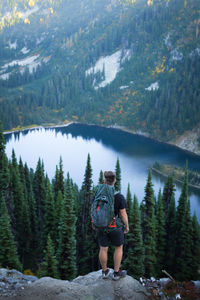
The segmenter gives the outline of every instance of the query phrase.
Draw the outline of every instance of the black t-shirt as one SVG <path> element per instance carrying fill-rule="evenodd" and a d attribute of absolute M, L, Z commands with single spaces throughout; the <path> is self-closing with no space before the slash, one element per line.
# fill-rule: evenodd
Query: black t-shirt
<path fill-rule="evenodd" d="M 115 216 L 117 216 L 118 215 L 119 217 L 119 211 L 122 209 L 126 208 L 126 201 L 123 195 L 119 193 L 116 193 L 114 197 L 115 201 L 114 206 Z"/>

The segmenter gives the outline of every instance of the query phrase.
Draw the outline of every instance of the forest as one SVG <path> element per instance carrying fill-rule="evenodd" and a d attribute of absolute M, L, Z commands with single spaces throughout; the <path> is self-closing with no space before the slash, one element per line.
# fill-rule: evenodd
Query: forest
<path fill-rule="evenodd" d="M 28 55 L 32 57 L 39 55 L 39 65 L 31 73 L 28 67 L 22 69 L 21 65 L 9 66 L 7 71 L 10 75 L 7 80 L 0 79 L 0 117 L 5 129 L 34 124 L 56 124 L 71 121 L 102 125 L 120 125 L 136 131 L 141 130 L 149 133 L 151 137 L 166 141 L 172 139 L 188 130 L 194 129 L 198 125 L 200 118 L 199 69 L 200 65 L 199 44 L 199 25 L 198 12 L 200 8 L 199 1 L 189 0 L 185 1 L 179 0 L 163 1 L 154 1 L 153 5 L 147 5 L 145 0 L 137 2 L 132 6 L 128 6 L 117 3 L 108 5 L 106 1 L 96 1 L 96 4 L 89 5 L 87 0 L 77 2 L 75 9 L 69 2 L 67 7 L 62 3 L 57 13 L 43 17 L 44 23 L 39 22 L 41 15 L 30 16 L 30 25 L 18 23 L 11 28 L 6 28 L 0 35 L 0 41 L 2 45 L 0 52 L 0 62 L 11 61 L 18 57 L 25 58 L 19 50 L 9 49 L 7 44 L 8 36 L 13 40 L 17 39 L 20 47 L 26 46 L 30 51 Z M 121 49 L 120 69 L 115 79 L 109 84 L 102 88 L 94 89 L 94 81 L 97 86 L 105 77 L 104 71 L 86 76 L 86 70 L 94 66 L 100 57 L 106 57 Z M 125 52 L 130 51 L 130 57 L 123 60 Z M 152 84 L 156 84 L 157 88 L 150 88 Z M 33 34 L 32 25 L 36 30 Z M 69 19 L 64 16 L 70 14 Z M 27 37 L 24 45 L 24 36 Z M 41 37 L 42 41 L 37 43 Z"/>
<path fill-rule="evenodd" d="M 97 185 L 104 182 L 103 171 L 100 172 L 98 182 L 94 183 L 92 179 L 92 170 L 90 154 L 88 154 L 83 182 L 80 190 L 69 174 L 63 173 L 62 157 L 55 169 L 55 176 L 51 182 L 47 176 L 43 162 L 39 158 L 35 172 L 20 160 L 17 161 L 14 151 L 9 161 L 5 152 L 5 142 L 1 127 L 0 130 L 0 267 L 9 268 L 14 268 L 27 274 L 35 274 L 40 277 L 47 276 L 68 280 L 87 273 L 100 269 L 98 258 L 98 244 L 96 234 L 91 225 L 90 209 Z M 188 172 L 186 167 L 182 191 L 176 207 L 174 195 L 175 187 L 172 175 L 167 178 L 163 190 L 156 196 L 154 192 L 150 169 L 147 178 L 144 199 L 139 203 L 136 195 L 132 194 L 128 184 L 126 197 L 128 218 L 129 216 L 130 231 L 127 235 L 124 250 L 123 267 L 127 269 L 128 274 L 138 279 L 142 276 L 149 278 L 153 276 L 159 279 L 163 274 L 161 270 L 165 270 L 177 280 L 182 281 L 200 279 L 200 227 L 195 213 L 191 216 L 190 207 L 190 201 L 188 195 Z M 121 191 L 121 170 L 119 158 L 117 159 L 115 169 L 117 180 L 115 190 Z M 112 258 L 110 254 L 109 266 L 112 267 Z"/>
<path fill-rule="evenodd" d="M 156 161 L 153 165 L 152 168 L 152 170 L 156 172 L 156 171 L 164 175 L 164 176 L 168 176 L 170 175 L 174 177 L 174 180 L 176 180 L 180 182 L 183 182 L 184 180 L 184 175 L 185 171 L 184 168 L 179 167 L 174 165 L 164 164 L 160 164 L 160 163 Z M 188 170 L 188 185 L 191 186 L 198 188 L 200 188 L 200 173 L 196 171 L 192 170 Z"/>

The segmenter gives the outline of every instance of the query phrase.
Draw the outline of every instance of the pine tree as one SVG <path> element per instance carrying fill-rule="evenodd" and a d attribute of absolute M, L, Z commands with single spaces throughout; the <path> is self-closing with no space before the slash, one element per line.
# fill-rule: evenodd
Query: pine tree
<path fill-rule="evenodd" d="M 197 219 L 196 214 L 194 214 L 192 220 L 192 259 L 191 268 L 192 272 L 191 277 L 192 280 L 199 280 L 200 278 L 199 269 L 200 271 L 200 227 Z"/>
<path fill-rule="evenodd" d="M 37 265 L 37 259 L 39 250 L 38 247 L 38 224 L 36 210 L 36 203 L 33 192 L 33 188 L 32 184 L 31 177 L 27 164 L 25 164 L 24 169 L 25 177 L 25 181 L 27 193 L 29 211 L 30 227 L 30 247 L 31 251 L 29 251 L 30 259 L 29 268 L 31 268 L 31 270 L 36 271 Z"/>
<path fill-rule="evenodd" d="M 182 187 L 182 191 L 180 196 L 177 209 L 176 228 L 176 246 L 175 250 L 176 268 L 175 273 L 176 279 L 181 280 L 183 280 L 190 279 L 191 273 L 190 267 L 191 265 L 191 242 L 192 244 L 191 235 L 191 222 L 189 205 L 188 194 L 188 172 L 186 167 L 184 182 Z"/>
<path fill-rule="evenodd" d="M 54 207 L 55 205 L 55 218 L 54 222 L 55 226 L 55 234 L 52 238 L 53 241 L 56 248 L 57 248 L 58 244 L 59 237 L 59 233 L 57 229 L 59 226 L 61 215 L 63 204 L 63 197 L 64 197 L 61 191 L 58 191 L 58 192 L 55 204 Z"/>
<path fill-rule="evenodd" d="M 11 170 L 10 172 L 11 176 L 10 185 L 14 207 L 14 222 L 13 222 L 15 233 L 16 231 L 16 237 L 18 244 L 18 249 L 19 255 L 23 265 L 24 266 L 26 267 L 27 256 L 29 252 L 30 240 L 30 223 L 28 207 L 23 191 L 23 185 L 21 181 L 19 172 L 19 168 L 14 151 L 13 149 L 12 156 Z"/>
<path fill-rule="evenodd" d="M 126 198 L 127 208 L 126 206 L 127 215 L 129 216 L 130 213 L 133 205 L 132 200 L 132 198 L 130 189 L 130 185 L 128 182 L 127 195 L 126 193 Z"/>
<path fill-rule="evenodd" d="M 135 195 L 134 194 L 133 208 L 130 210 L 129 223 L 130 230 L 128 234 L 127 241 L 127 253 L 126 258 L 124 262 L 124 264 L 127 270 L 130 275 L 137 279 L 139 279 L 140 276 L 144 275 L 144 251 L 142 238 L 140 213 L 138 201 Z"/>
<path fill-rule="evenodd" d="M 20 156 L 19 163 L 19 171 L 20 179 L 22 186 L 24 197 L 26 200 L 27 202 L 27 189 L 25 179 L 25 173 L 23 163 L 21 158 Z"/>
<path fill-rule="evenodd" d="M 168 210 L 166 216 L 166 225 L 165 229 L 166 231 L 166 241 L 165 260 L 165 268 L 169 273 L 173 275 L 175 272 L 176 265 L 175 258 L 175 253 L 176 233 L 176 215 L 175 198 L 174 194 L 172 194 L 169 205 Z"/>
<path fill-rule="evenodd" d="M 44 170 L 44 166 L 40 159 L 39 158 L 37 165 L 33 180 L 33 187 L 34 195 L 36 203 L 36 208 L 38 224 L 38 244 L 41 254 L 43 243 L 43 239 L 42 241 L 43 234 L 44 218 L 45 204 L 46 194 L 45 181 Z"/>
<path fill-rule="evenodd" d="M 165 221 L 165 217 L 163 205 L 161 190 L 159 191 L 157 207 L 156 212 L 156 260 L 157 258 L 156 265 L 156 269 L 157 277 L 161 277 L 162 275 L 162 271 L 164 268 L 165 262 L 165 258 L 166 240 Z"/>
<path fill-rule="evenodd" d="M 186 242 L 187 248 L 185 249 L 186 251 L 186 256 L 187 264 L 188 264 L 187 268 L 189 268 L 188 275 L 189 276 L 185 277 L 191 280 L 193 279 L 193 274 L 192 263 L 193 259 L 192 252 L 193 242 L 192 237 L 193 231 L 192 220 L 190 206 L 190 199 L 188 198 L 186 209 L 186 229 L 187 227 Z"/>
<path fill-rule="evenodd" d="M 39 271 L 39 277 L 46 277 L 46 276 L 54 278 L 59 278 L 58 267 L 58 262 L 55 255 L 55 251 L 53 243 L 49 234 L 47 238 L 47 242 L 46 249 L 44 252 L 44 260 L 41 265 Z"/>
<path fill-rule="evenodd" d="M 155 270 L 156 254 L 156 250 L 155 229 L 155 204 L 153 187 L 151 175 L 151 171 L 149 169 L 149 172 L 146 186 L 145 187 L 144 207 L 145 209 L 144 213 L 143 228 L 143 239 L 145 254 L 145 262 L 144 260 L 145 268 L 145 273 L 146 277 L 153 276 L 155 276 Z"/>
<path fill-rule="evenodd" d="M 88 153 L 86 168 L 84 176 L 84 180 L 82 185 L 81 192 L 82 211 L 81 213 L 82 217 L 82 230 L 81 230 L 84 240 L 87 234 L 87 222 L 90 217 L 90 210 L 92 197 L 91 193 L 92 185 L 92 169 L 90 160 L 90 156 Z"/>
<path fill-rule="evenodd" d="M 6 143 L 4 138 L 3 133 L 1 121 L 0 122 L 0 169 L 2 168 L 1 161 L 2 163 L 2 158 L 5 153 L 5 147 Z"/>
<path fill-rule="evenodd" d="M 15 221 L 13 222 L 14 224 L 14 230 L 16 231 L 17 235 L 20 235 L 20 229 L 22 218 L 21 202 L 24 195 L 23 194 L 22 186 L 20 180 L 18 166 L 14 150 L 12 152 L 12 160 L 10 166 L 10 184 L 9 189 L 11 193 L 11 196 L 14 208 L 13 206 L 13 210 L 14 216 Z M 18 241 L 18 236 L 17 239 Z"/>
<path fill-rule="evenodd" d="M 22 270 L 22 267 L 17 253 L 17 249 L 11 229 L 10 220 L 7 209 L 4 197 L 1 197 L 0 220 L 0 265 L 5 268 L 7 267 L 10 268 L 14 268 L 20 271 Z"/>
<path fill-rule="evenodd" d="M 5 196 L 6 189 L 8 188 L 9 178 L 8 160 L 6 155 L 5 152 L 5 147 L 6 143 L 3 135 L 1 123 L 0 121 L 0 189 L 2 194 L 3 192 Z"/>
<path fill-rule="evenodd" d="M 104 182 L 104 177 L 103 172 L 101 169 L 99 176 L 98 184 L 99 182 L 99 184 L 103 184 Z"/>
<path fill-rule="evenodd" d="M 22 255 L 21 259 L 23 266 L 24 269 L 29 268 L 30 264 L 32 260 L 32 255 L 30 249 L 31 237 L 30 218 L 29 211 L 30 213 L 28 198 L 27 190 L 26 185 L 24 167 L 21 159 L 20 157 L 19 166 L 19 176 L 21 183 L 23 195 L 23 197 L 21 200 L 22 221 L 22 227 L 23 235 L 20 237 L 21 243 L 20 243 Z"/>
<path fill-rule="evenodd" d="M 77 224 L 77 232 L 78 250 L 79 248 L 78 256 L 78 260 L 79 274 L 86 274 L 96 269 L 98 265 L 98 254 L 97 243 L 95 240 L 96 235 L 91 225 L 91 218 L 90 214 L 93 195 L 92 188 L 92 170 L 90 160 L 90 155 L 88 154 L 87 162 L 84 177 L 84 179 L 80 193 L 80 200 L 79 198 L 80 209 L 78 215 L 78 224 L 82 220 L 81 225 Z"/>
<path fill-rule="evenodd" d="M 174 181 L 173 183 L 173 178 L 172 176 L 168 176 L 167 181 L 166 180 L 163 192 L 163 200 L 164 210 L 166 214 L 167 214 L 167 213 L 169 206 L 171 198 L 174 196 L 175 188 Z"/>
<path fill-rule="evenodd" d="M 115 169 L 116 177 L 115 190 L 117 191 L 121 191 L 121 169 L 119 159 L 118 157 L 117 160 Z"/>
<path fill-rule="evenodd" d="M 44 220 L 44 227 L 43 240 L 46 245 L 47 238 L 49 234 L 50 235 L 52 239 L 54 237 L 56 233 L 55 222 L 55 205 L 52 192 L 52 188 L 49 180 L 47 176 L 46 179 L 46 197 L 45 201 Z"/>
<path fill-rule="evenodd" d="M 54 182 L 54 192 L 55 198 L 56 200 L 59 191 L 61 191 L 63 196 L 64 196 L 64 177 L 63 164 L 62 159 L 60 156 L 59 165 L 59 169 L 56 165 L 56 172 Z"/>
<path fill-rule="evenodd" d="M 76 269 L 76 241 L 75 236 L 76 230 L 75 226 L 76 222 L 76 218 L 74 208 L 74 200 L 72 192 L 69 174 L 67 176 L 66 191 L 63 204 L 61 217 L 59 229 L 59 238 L 58 251 L 57 255 L 59 264 L 58 266 L 61 279 L 65 279 L 69 280 L 75 278 L 77 270 Z"/>

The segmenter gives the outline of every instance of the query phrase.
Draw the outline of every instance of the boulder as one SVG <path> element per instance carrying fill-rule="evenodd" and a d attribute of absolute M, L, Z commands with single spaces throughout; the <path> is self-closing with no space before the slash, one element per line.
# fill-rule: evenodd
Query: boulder
<path fill-rule="evenodd" d="M 0 299 L 3 299 L 3 296 L 7 296 L 6 300 L 7 299 L 15 296 L 18 289 L 22 288 L 23 289 L 25 285 L 29 284 L 37 280 L 38 280 L 38 278 L 34 276 L 28 276 L 16 270 L 11 270 L 3 268 L 1 268 L 0 271 Z"/>
<path fill-rule="evenodd" d="M 99 271 L 90 273 L 87 275 L 78 277 L 72 281 L 68 281 L 55 279 L 48 277 L 44 277 L 32 283 L 27 285 L 22 289 L 18 289 L 17 294 L 10 299 L 21 300 L 39 300 L 43 299 L 48 300 L 116 300 L 147 300 L 149 295 L 145 287 L 142 286 L 138 281 L 131 277 L 127 276 L 117 281 L 113 281 L 112 278 L 104 279 L 101 278 L 101 270 Z M 8 297 L 4 299 L 9 299 Z"/>

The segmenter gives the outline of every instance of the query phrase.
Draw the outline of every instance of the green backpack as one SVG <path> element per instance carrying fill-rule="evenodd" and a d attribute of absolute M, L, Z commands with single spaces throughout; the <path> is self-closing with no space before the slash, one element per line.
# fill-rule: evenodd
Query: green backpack
<path fill-rule="evenodd" d="M 91 211 L 91 216 L 93 225 L 98 229 L 104 229 L 109 226 L 111 222 L 114 218 L 115 217 L 114 212 L 114 198 L 115 190 L 113 186 L 106 184 L 99 184 L 92 204 Z"/>

